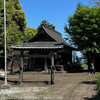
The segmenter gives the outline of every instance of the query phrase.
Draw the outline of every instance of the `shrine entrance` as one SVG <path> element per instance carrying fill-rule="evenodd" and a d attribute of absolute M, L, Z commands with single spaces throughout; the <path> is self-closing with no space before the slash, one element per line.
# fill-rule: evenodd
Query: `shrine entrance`
<path fill-rule="evenodd" d="M 15 55 L 20 58 L 19 78 L 18 82 L 21 83 L 23 80 L 23 67 L 24 69 L 23 63 L 26 63 L 22 61 L 25 56 L 28 60 L 28 68 L 32 70 L 45 70 L 50 69 L 51 73 L 51 84 L 55 84 L 54 83 L 55 64 L 57 64 L 57 66 L 62 66 L 62 65 L 66 66 L 68 62 L 72 62 L 72 50 L 76 50 L 76 49 L 69 45 L 62 37 L 61 33 L 60 33 L 55 30 L 49 28 L 43 25 L 42 25 L 40 29 L 36 35 L 30 40 L 26 43 L 23 43 L 23 45 L 12 45 L 11 48 L 15 50 L 20 51 L 20 55 Z M 27 50 L 27 54 L 26 52 Z"/>

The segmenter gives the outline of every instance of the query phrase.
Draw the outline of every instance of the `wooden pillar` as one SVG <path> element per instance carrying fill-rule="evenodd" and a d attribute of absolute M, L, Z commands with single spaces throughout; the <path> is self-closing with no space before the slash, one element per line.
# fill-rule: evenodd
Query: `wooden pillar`
<path fill-rule="evenodd" d="M 21 51 L 21 55 L 20 62 L 21 60 L 20 64 L 19 68 L 20 66 L 19 71 L 19 76 L 18 83 L 22 83 L 23 81 L 23 51 Z"/>
<path fill-rule="evenodd" d="M 51 55 L 52 55 L 51 58 L 51 84 L 54 84 L 54 73 L 55 75 L 54 70 L 54 52 L 52 50 Z"/>
<path fill-rule="evenodd" d="M 11 65 L 11 69 L 10 73 L 13 74 L 14 74 L 13 68 L 14 64 L 14 60 L 13 58 Z"/>
<path fill-rule="evenodd" d="M 44 58 L 45 62 L 44 66 L 44 70 L 47 71 L 47 58 Z"/>
<path fill-rule="evenodd" d="M 31 58 L 29 56 L 28 67 L 29 71 L 31 68 Z"/>

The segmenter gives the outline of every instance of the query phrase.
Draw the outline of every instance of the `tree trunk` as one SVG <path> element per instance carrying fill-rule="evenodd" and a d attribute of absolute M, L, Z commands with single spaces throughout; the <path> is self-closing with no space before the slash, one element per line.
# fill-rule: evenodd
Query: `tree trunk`
<path fill-rule="evenodd" d="M 88 53 L 87 57 L 88 61 L 88 70 L 90 73 L 91 69 L 91 63 L 93 63 L 95 65 L 95 55 L 92 53 Z M 94 66 L 94 67 L 95 67 L 95 66 Z"/>
<path fill-rule="evenodd" d="M 88 63 L 88 70 L 90 73 L 90 55 L 88 53 L 87 57 Z"/>

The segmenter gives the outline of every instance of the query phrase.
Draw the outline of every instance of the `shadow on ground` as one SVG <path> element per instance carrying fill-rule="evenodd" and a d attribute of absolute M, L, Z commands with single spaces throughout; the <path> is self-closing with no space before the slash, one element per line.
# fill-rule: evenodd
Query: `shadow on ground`
<path fill-rule="evenodd" d="M 92 81 L 84 81 L 79 84 L 96 84 L 96 80 Z"/>
<path fill-rule="evenodd" d="M 100 100 L 100 94 L 98 94 L 91 97 L 92 98 L 84 97 L 84 100 Z M 94 81 L 84 81 L 79 84 L 88 84 L 89 85 L 96 84 L 96 80 Z"/>
<path fill-rule="evenodd" d="M 27 83 L 38 84 L 40 83 L 41 85 L 41 83 L 45 85 L 49 85 L 50 83 L 50 81 L 23 81 L 23 83 Z M 8 80 L 10 79 L 6 80 L 12 84 L 17 85 L 18 83 L 18 81 Z M 4 81 L 4 78 L 0 77 L 0 80 L 3 81 Z"/>
<path fill-rule="evenodd" d="M 31 83 L 35 84 L 42 83 L 46 85 L 50 84 L 50 82 L 48 81 L 23 81 L 23 83 Z"/>
<path fill-rule="evenodd" d="M 89 98 L 85 97 L 84 100 L 100 100 L 100 94 L 98 94 L 96 95 L 91 98 Z"/>

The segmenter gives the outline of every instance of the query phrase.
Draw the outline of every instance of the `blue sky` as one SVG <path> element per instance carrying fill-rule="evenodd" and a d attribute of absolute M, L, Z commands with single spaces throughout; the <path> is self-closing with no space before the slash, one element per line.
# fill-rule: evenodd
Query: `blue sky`
<path fill-rule="evenodd" d="M 87 5 L 89 4 L 88 0 L 20 0 L 20 2 L 22 5 L 22 10 L 25 11 L 26 16 L 27 24 L 28 27 L 37 28 L 41 22 L 42 20 L 46 20 L 51 24 L 53 24 L 56 28 L 56 30 L 62 34 L 63 38 L 65 38 L 64 28 L 65 24 L 68 24 L 67 20 L 68 18 L 68 16 L 73 15 L 76 9 L 77 4 L 80 2 L 83 4 Z"/>
<path fill-rule="evenodd" d="M 60 34 L 61 32 L 64 38 L 65 36 L 64 29 L 64 25 L 68 23 L 67 22 L 68 16 L 73 15 L 76 9 L 76 7 L 78 3 L 78 2 L 82 2 L 83 4 L 88 5 L 88 0 L 20 0 L 20 2 L 22 5 L 22 10 L 24 10 L 26 15 L 27 25 L 28 27 L 32 27 L 37 28 L 39 25 L 41 21 L 46 19 L 47 21 L 55 26 L 56 26 L 56 30 L 60 32 Z"/>

